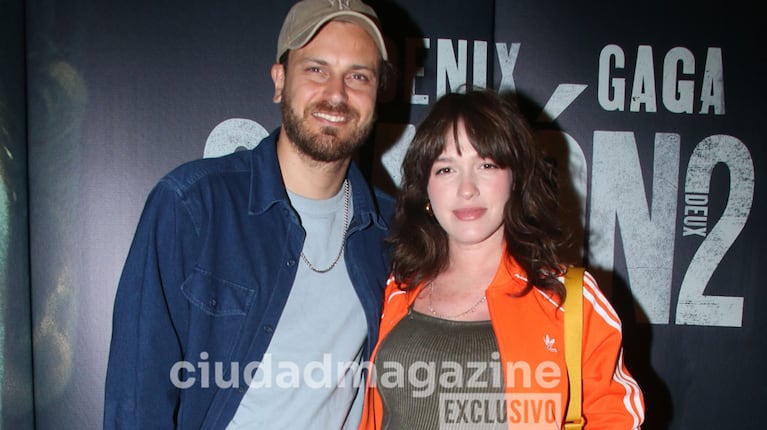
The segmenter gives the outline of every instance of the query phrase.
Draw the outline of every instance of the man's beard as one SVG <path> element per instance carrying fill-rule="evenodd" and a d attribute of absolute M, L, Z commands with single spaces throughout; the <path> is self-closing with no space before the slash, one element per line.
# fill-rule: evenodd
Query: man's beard
<path fill-rule="evenodd" d="M 330 162 L 342 160 L 351 157 L 358 148 L 363 145 L 372 127 L 373 119 L 365 124 L 360 124 L 347 139 L 342 140 L 339 136 L 339 129 L 331 126 L 323 127 L 317 135 L 313 133 L 304 125 L 304 119 L 300 118 L 291 108 L 291 100 L 283 92 L 283 99 L 281 107 L 283 126 L 288 137 L 302 152 L 314 160 L 322 162 Z M 360 118 L 358 114 L 354 112 L 345 104 L 333 106 L 326 102 L 320 102 L 307 108 L 305 112 L 318 111 L 345 116 L 352 119 Z"/>

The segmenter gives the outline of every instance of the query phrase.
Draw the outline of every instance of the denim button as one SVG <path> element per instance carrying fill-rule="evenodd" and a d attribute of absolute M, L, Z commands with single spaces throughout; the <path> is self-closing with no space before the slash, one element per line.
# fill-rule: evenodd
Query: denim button
<path fill-rule="evenodd" d="M 273 332 L 273 327 L 271 326 L 264 326 L 264 332 L 265 330 L 268 334 L 269 333 Z"/>
<path fill-rule="evenodd" d="M 212 308 L 215 308 L 217 304 L 217 300 L 215 298 L 211 298 L 213 299 L 210 299 L 209 303 Z"/>
<path fill-rule="evenodd" d="M 292 267 L 296 264 L 296 260 L 294 259 L 289 259 L 286 264 L 287 264 L 288 267 Z"/>

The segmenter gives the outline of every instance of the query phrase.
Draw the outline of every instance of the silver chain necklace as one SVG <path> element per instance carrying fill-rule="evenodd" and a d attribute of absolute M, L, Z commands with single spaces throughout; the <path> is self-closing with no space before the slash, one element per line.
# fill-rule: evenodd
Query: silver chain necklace
<path fill-rule="evenodd" d="M 428 284 L 429 291 L 428 304 L 427 303 L 428 309 L 433 316 L 444 319 L 456 319 L 468 314 L 476 310 L 486 299 L 486 297 L 484 293 L 478 302 L 477 302 L 467 310 L 455 315 L 446 315 L 438 313 L 433 307 L 432 298 L 434 289 L 434 285 L 433 281 Z"/>
<path fill-rule="evenodd" d="M 339 261 L 345 248 L 345 241 L 349 226 L 349 218 L 351 199 L 350 183 L 346 178 L 343 185 L 344 193 L 344 225 L 343 232 L 341 236 L 341 245 L 337 255 L 334 260 L 330 265 L 330 266 L 324 269 L 320 269 L 316 267 L 308 260 L 303 251 L 301 253 L 301 260 L 307 265 L 309 269 L 317 273 L 327 273 L 335 267 Z"/>

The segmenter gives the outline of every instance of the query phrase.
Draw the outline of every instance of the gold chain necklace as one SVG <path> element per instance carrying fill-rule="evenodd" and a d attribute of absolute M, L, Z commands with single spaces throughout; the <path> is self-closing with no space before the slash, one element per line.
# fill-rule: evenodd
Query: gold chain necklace
<path fill-rule="evenodd" d="M 345 248 L 345 241 L 349 226 L 350 201 L 351 199 L 350 183 L 346 178 L 343 185 L 344 193 L 344 225 L 343 232 L 341 236 L 341 245 L 335 260 L 330 265 L 330 266 L 324 269 L 320 269 L 316 267 L 308 260 L 303 251 L 301 253 L 301 260 L 307 265 L 309 269 L 317 273 L 327 273 L 335 267 L 339 261 Z"/>
<path fill-rule="evenodd" d="M 455 315 L 446 315 L 438 313 L 433 307 L 432 299 L 434 287 L 433 281 L 431 281 L 428 286 L 429 290 L 428 304 L 427 305 L 431 315 L 439 318 L 446 319 L 456 319 L 468 314 L 476 310 L 486 299 L 484 292 L 483 292 L 482 296 L 478 302 L 477 302 L 467 310 Z"/>

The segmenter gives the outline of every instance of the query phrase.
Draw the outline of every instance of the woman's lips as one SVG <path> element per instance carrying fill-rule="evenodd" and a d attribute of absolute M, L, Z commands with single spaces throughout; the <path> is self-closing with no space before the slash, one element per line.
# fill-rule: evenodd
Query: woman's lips
<path fill-rule="evenodd" d="M 453 211 L 454 215 L 460 220 L 465 221 L 469 221 L 474 220 L 479 218 L 486 212 L 486 208 L 471 207 L 473 208 L 465 208 L 457 209 Z"/>

